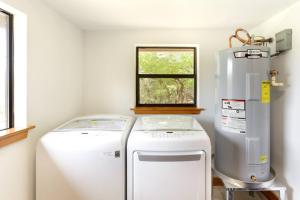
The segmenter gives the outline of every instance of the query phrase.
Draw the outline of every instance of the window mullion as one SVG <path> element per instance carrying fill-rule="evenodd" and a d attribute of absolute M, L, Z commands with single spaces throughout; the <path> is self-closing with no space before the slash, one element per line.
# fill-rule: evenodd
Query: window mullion
<path fill-rule="evenodd" d="M 197 76 L 194 74 L 138 74 L 137 77 L 140 78 L 194 78 Z"/>

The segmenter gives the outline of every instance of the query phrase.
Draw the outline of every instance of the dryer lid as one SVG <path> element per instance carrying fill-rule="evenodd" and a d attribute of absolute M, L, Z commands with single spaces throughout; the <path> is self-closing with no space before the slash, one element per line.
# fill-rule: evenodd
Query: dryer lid
<path fill-rule="evenodd" d="M 185 130 L 203 130 L 202 126 L 201 126 L 195 118 L 188 116 L 167 115 L 164 115 L 160 116 L 145 116 L 138 118 L 135 126 L 135 130 Z"/>
<path fill-rule="evenodd" d="M 76 119 L 69 122 L 61 126 L 54 131 L 67 131 L 86 130 L 92 130 L 111 131 L 121 131 L 125 130 L 127 122 L 127 120 L 123 119 L 118 119 L 100 118 L 91 118 L 87 119 Z"/>

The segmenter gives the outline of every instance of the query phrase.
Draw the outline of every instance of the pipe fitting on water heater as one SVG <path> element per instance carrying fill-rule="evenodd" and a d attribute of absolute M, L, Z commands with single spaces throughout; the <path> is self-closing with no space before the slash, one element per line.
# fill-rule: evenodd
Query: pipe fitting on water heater
<path fill-rule="evenodd" d="M 270 71 L 271 81 L 271 86 L 276 87 L 280 87 L 284 86 L 284 83 L 282 82 L 277 82 L 277 78 L 279 73 L 277 70 L 274 69 Z"/>

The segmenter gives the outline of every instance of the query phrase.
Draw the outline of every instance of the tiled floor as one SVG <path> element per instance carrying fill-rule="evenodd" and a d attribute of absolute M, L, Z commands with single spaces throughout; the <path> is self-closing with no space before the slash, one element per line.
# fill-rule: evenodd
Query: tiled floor
<path fill-rule="evenodd" d="M 252 194 L 255 195 L 252 197 L 249 193 L 245 192 L 238 192 L 240 193 L 235 193 L 235 199 L 233 200 L 266 200 L 260 194 L 256 193 Z M 225 195 L 224 188 L 220 186 L 216 187 L 213 187 L 213 200 L 225 200 Z"/>

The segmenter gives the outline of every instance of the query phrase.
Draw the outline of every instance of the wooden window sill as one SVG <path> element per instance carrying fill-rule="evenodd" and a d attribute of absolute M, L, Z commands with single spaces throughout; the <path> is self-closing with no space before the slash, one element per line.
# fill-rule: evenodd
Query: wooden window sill
<path fill-rule="evenodd" d="M 30 125 L 30 126 L 23 128 L 12 128 L 0 131 L 0 147 L 2 147 L 13 143 L 21 140 L 27 138 L 28 134 L 28 131 L 36 127 L 34 125 Z"/>
<path fill-rule="evenodd" d="M 137 107 L 130 109 L 133 110 L 135 114 L 199 114 L 204 110 L 203 108 L 191 107 Z"/>

